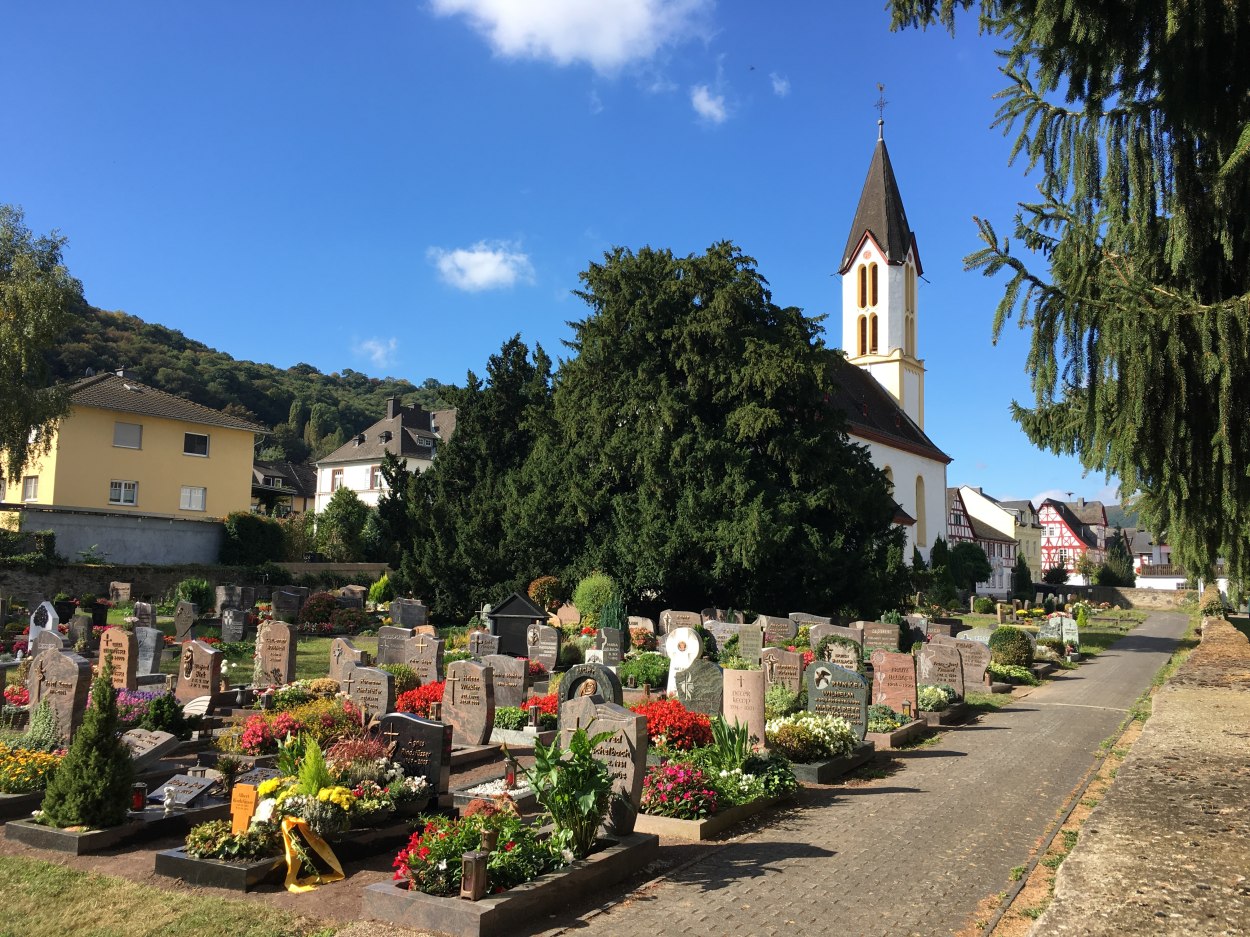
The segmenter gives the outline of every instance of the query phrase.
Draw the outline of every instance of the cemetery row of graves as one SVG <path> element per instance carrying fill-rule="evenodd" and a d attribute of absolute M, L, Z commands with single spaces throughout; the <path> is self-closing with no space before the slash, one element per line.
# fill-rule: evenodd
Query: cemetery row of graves
<path fill-rule="evenodd" d="M 113 594 L 127 614 L 111 627 L 93 623 L 88 612 L 41 604 L 7 613 L 27 618 L 17 653 L 4 655 L 6 729 L 0 747 L 0 815 L 8 837 L 41 849 L 79 853 L 135 848 L 156 837 L 176 835 L 183 845 L 155 853 L 155 873 L 233 889 L 334 887 L 362 857 L 393 853 L 396 880 L 366 888 L 359 916 L 453 934 L 496 932 L 518 916 L 544 914 L 582 888 L 622 880 L 653 860 L 664 840 L 707 839 L 811 784 L 831 784 L 885 750 L 914 743 L 933 727 L 961 720 L 969 694 L 1004 692 L 1078 658 L 1086 607 L 1049 613 L 1019 603 L 999 606 L 993 626 L 969 628 L 962 619 L 891 615 L 880 621 L 842 621 L 807 613 L 747 616 L 722 609 L 665 610 L 655 620 L 625 616 L 618 603 L 602 610 L 589 626 L 572 606 L 542 607 L 519 593 L 486 610 L 475 630 L 435 628 L 420 601 L 402 599 L 368 608 L 364 586 L 311 595 L 306 590 L 219 586 L 211 610 L 180 602 L 169 622 L 114 583 Z M 297 675 L 297 651 L 315 640 L 324 655 L 314 677 Z M 346 634 L 310 638 L 308 621 L 339 613 Z M 495 776 L 481 782 L 482 765 L 498 765 Z M 456 783 L 472 768 L 479 783 Z"/>

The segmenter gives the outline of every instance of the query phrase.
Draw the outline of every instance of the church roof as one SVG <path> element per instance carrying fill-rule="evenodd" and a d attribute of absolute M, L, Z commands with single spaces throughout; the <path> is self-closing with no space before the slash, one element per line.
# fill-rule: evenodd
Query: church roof
<path fill-rule="evenodd" d="M 835 356 L 834 375 L 837 387 L 830 402 L 846 414 L 850 434 L 865 440 L 878 442 L 947 464 L 951 463 L 951 458 L 941 451 L 917 424 L 911 419 L 888 391 L 867 371 L 850 363 L 839 354 Z"/>
<path fill-rule="evenodd" d="M 913 233 L 908 223 L 903 204 L 884 140 L 878 139 L 846 245 L 839 272 L 843 275 L 851 267 L 865 234 L 870 234 L 892 264 L 903 264 L 909 251 L 915 246 Z M 918 273 L 923 273 L 917 249 L 915 258 Z"/>

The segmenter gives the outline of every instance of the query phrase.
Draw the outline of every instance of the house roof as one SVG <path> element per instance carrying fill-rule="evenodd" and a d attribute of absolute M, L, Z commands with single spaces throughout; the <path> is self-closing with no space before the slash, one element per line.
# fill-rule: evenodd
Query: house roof
<path fill-rule="evenodd" d="M 1100 525 L 1105 526 L 1107 522 L 1105 507 L 1101 501 L 1082 501 L 1075 502 L 1065 502 L 1065 505 L 1080 522 L 1087 525 Z"/>
<path fill-rule="evenodd" d="M 1134 554 L 1151 554 L 1155 545 L 1155 540 L 1149 531 L 1144 529 L 1131 528 L 1124 531 L 1130 542 L 1130 552 Z"/>
<path fill-rule="evenodd" d="M 456 426 L 455 410 L 426 411 L 418 405 L 411 407 L 391 406 L 387 410 L 393 414 L 380 420 L 328 455 L 318 460 L 317 465 L 363 461 L 380 461 L 384 454 L 389 452 L 399 457 L 432 460 L 436 442 L 449 439 Z"/>
<path fill-rule="evenodd" d="M 1001 506 L 1008 510 L 1016 512 L 1021 512 L 1025 518 L 1032 518 L 1036 516 L 1037 510 L 1029 500 L 1010 500 L 998 502 Z M 1030 521 L 1025 524 L 1036 528 L 1040 528 L 1040 523 L 1035 523 Z"/>
<path fill-rule="evenodd" d="M 972 529 L 975 540 L 980 541 L 989 541 L 1007 543 L 1017 543 L 1016 539 L 995 529 L 984 522 L 979 520 L 972 515 L 966 514 L 967 519 Z"/>
<path fill-rule="evenodd" d="M 1051 506 L 1059 515 L 1064 524 L 1087 546 L 1094 549 L 1098 548 L 1097 540 L 1087 525 L 1081 522 L 1066 503 L 1051 499 L 1045 499 L 1042 504 Z"/>
<path fill-rule="evenodd" d="M 309 498 L 315 497 L 317 484 L 315 467 L 305 463 L 277 462 L 268 462 L 256 460 L 253 465 L 254 485 L 259 487 L 263 485 L 264 476 L 279 477 L 283 480 L 284 488 L 292 489 L 298 496 Z"/>
<path fill-rule="evenodd" d="M 258 434 L 269 433 L 266 428 L 146 385 L 130 377 L 108 372 L 85 377 L 67 386 L 71 404 L 147 416 L 160 417 L 179 421 L 246 431 Z"/>
<path fill-rule="evenodd" d="M 831 403 L 846 414 L 849 433 L 862 439 L 882 443 L 947 464 L 951 461 L 907 414 L 889 393 L 870 373 L 850 363 L 839 354 L 835 356 L 834 375 L 838 386 L 831 396 Z"/>
<path fill-rule="evenodd" d="M 878 139 L 861 195 L 856 214 L 852 223 L 839 272 L 843 274 L 851 267 L 864 236 L 870 234 L 892 264 L 900 264 L 905 261 L 909 250 L 915 247 L 914 235 L 908 223 L 900 194 L 884 140 Z M 918 274 L 921 270 L 918 250 L 915 255 Z"/>

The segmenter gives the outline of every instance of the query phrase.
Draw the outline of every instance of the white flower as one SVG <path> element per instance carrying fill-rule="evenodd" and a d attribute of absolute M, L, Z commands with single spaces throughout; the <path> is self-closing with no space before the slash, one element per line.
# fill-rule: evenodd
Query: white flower
<path fill-rule="evenodd" d="M 253 823 L 261 823 L 268 822 L 272 817 L 276 804 L 276 798 L 266 798 L 258 804 L 252 819 Z"/>
<path fill-rule="evenodd" d="M 443 859 L 438 864 L 438 869 L 441 871 L 445 871 L 447 867 L 447 860 Z"/>
<path fill-rule="evenodd" d="M 561 858 L 566 864 L 570 864 L 574 859 L 574 853 L 569 849 L 566 848 L 561 850 Z"/>

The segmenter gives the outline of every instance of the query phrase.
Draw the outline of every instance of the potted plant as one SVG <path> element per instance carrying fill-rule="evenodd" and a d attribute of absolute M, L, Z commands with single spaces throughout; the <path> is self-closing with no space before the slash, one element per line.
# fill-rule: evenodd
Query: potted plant
<path fill-rule="evenodd" d="M 77 601 L 67 593 L 63 592 L 58 592 L 52 600 L 52 604 L 58 616 L 62 622 L 68 622 L 72 617 L 77 609 L 78 605 Z"/>

